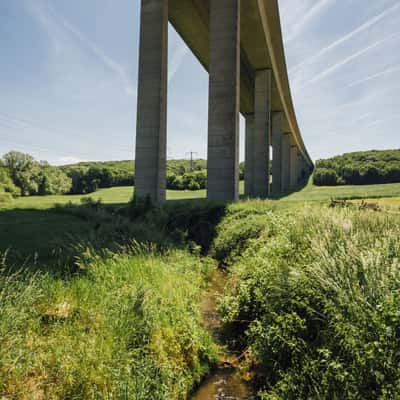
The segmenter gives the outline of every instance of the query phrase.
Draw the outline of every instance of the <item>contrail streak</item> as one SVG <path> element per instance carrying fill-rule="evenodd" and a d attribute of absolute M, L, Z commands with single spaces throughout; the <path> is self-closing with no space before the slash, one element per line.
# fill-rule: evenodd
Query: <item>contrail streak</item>
<path fill-rule="evenodd" d="M 337 63 L 325 70 L 318 74 L 313 78 L 309 80 L 302 85 L 297 90 L 319 81 L 334 72 L 341 67 L 345 65 L 364 54 L 390 40 L 400 35 L 400 33 L 396 33 L 385 38 L 372 44 L 365 48 L 357 52 L 343 60 Z"/>
<path fill-rule="evenodd" d="M 382 119 L 377 120 L 372 122 L 364 127 L 364 128 L 368 128 L 379 124 L 387 122 L 398 119 L 400 118 L 400 114 L 396 115 L 393 115 L 388 118 Z"/>
<path fill-rule="evenodd" d="M 318 3 L 314 4 L 299 22 L 293 27 L 291 35 L 290 35 L 285 39 L 285 43 L 287 43 L 291 41 L 297 37 L 297 36 L 304 28 L 308 23 L 311 20 L 323 10 L 336 0 L 320 0 Z"/>
<path fill-rule="evenodd" d="M 322 49 L 318 52 L 304 61 L 289 69 L 289 72 L 293 73 L 304 66 L 311 63 L 326 53 L 352 38 L 363 31 L 364 31 L 372 26 L 390 14 L 391 14 L 400 8 L 400 3 L 397 3 L 391 7 L 383 12 L 372 18 L 354 30 Z"/>
<path fill-rule="evenodd" d="M 358 85 L 369 81 L 385 75 L 390 74 L 395 72 L 400 71 L 400 67 L 393 67 L 367 77 L 356 81 L 348 85 L 348 87 L 353 87 Z"/>
<path fill-rule="evenodd" d="M 182 64 L 186 56 L 189 52 L 189 50 L 186 46 L 182 45 L 176 49 L 176 50 L 172 56 L 171 59 L 169 67 L 168 78 L 168 82 L 171 82 L 175 76 Z"/>

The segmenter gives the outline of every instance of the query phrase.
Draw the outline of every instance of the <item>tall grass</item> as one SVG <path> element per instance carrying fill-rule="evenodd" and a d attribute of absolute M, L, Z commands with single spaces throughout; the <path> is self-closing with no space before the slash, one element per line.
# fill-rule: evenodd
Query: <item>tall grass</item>
<path fill-rule="evenodd" d="M 147 246 L 135 245 L 117 252 L 100 255 L 88 248 L 78 261 L 81 273 L 60 280 L 48 274 L 31 275 L 25 272 L 8 275 L 3 271 L 0 278 L 0 399 L 184 399 L 187 393 L 201 378 L 213 362 L 216 353 L 211 339 L 201 327 L 198 303 L 202 288 L 213 265 L 209 260 L 200 261 L 198 256 L 177 250 L 157 254 Z"/>
<path fill-rule="evenodd" d="M 291 213 L 270 213 L 258 214 L 257 226 L 264 226 L 257 235 L 240 247 L 240 256 L 234 259 L 228 286 L 220 305 L 225 321 L 236 325 L 244 332 L 243 341 L 247 344 L 252 365 L 262 371 L 260 381 L 261 397 L 267 399 L 394 399 L 400 391 L 400 311 L 400 218 L 377 213 L 349 210 L 333 210 L 314 207 Z M 219 242 L 230 243 L 233 235 L 222 222 Z M 230 218 L 235 220 L 235 214 L 243 214 L 243 205 L 230 211 Z M 239 253 L 236 239 L 231 250 L 234 255 Z M 254 219 L 254 215 L 243 220 L 244 226 Z"/>

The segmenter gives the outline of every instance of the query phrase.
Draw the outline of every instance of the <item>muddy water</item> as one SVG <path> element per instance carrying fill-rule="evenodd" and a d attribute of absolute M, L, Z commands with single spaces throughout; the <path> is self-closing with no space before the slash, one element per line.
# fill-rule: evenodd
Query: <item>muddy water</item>
<path fill-rule="evenodd" d="M 237 363 L 237 354 L 228 349 L 226 341 L 222 332 L 222 323 L 217 310 L 217 298 L 222 292 L 227 277 L 225 272 L 221 270 L 217 270 L 213 274 L 208 288 L 203 299 L 202 305 L 203 323 L 206 329 L 211 333 L 215 340 L 224 350 L 219 364 L 217 368 L 202 384 L 196 392 L 192 395 L 191 400 L 248 400 L 255 399 L 254 393 L 250 385 L 241 378 L 235 367 Z"/>

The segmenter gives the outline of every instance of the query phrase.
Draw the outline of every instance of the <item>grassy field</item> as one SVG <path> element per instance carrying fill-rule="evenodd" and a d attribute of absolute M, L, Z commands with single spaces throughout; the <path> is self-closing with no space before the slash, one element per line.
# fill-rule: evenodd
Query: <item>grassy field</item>
<path fill-rule="evenodd" d="M 324 201 L 332 199 L 330 198 L 339 199 L 364 199 L 371 198 L 378 199 L 376 198 L 399 197 L 400 195 L 400 183 L 376 185 L 360 185 L 354 186 L 350 185 L 330 187 L 324 187 L 312 185 L 311 180 L 306 187 L 283 198 L 281 200 L 290 201 Z"/>
<path fill-rule="evenodd" d="M 126 204 L 132 197 L 134 190 L 130 187 L 115 187 L 108 189 L 102 189 L 89 195 L 73 195 L 22 197 L 0 204 L 0 250 L 10 249 L 20 259 L 34 254 L 46 258 L 51 258 L 53 253 L 47 251 L 50 243 L 53 250 L 67 241 L 77 240 L 87 235 L 94 226 L 96 222 L 85 221 L 73 215 L 61 215 L 51 210 L 57 204 L 65 204 L 70 202 L 77 205 L 81 204 L 83 199 L 101 200 L 105 204 Z M 321 202 L 328 201 L 332 198 L 358 199 L 364 198 L 372 202 L 377 202 L 383 207 L 399 210 L 400 206 L 400 184 L 361 186 L 317 187 L 309 183 L 306 187 L 274 202 L 277 206 L 295 208 L 298 202 Z M 198 191 L 167 191 L 167 198 L 172 201 L 177 200 L 204 199 L 206 195 L 205 190 Z M 241 193 L 243 193 L 244 185 L 241 181 Z"/>
<path fill-rule="evenodd" d="M 0 203 L 0 209 L 10 209 L 14 208 L 19 209 L 47 209 L 52 207 L 56 204 L 64 204 L 70 202 L 74 204 L 80 204 L 83 199 L 91 198 L 94 200 L 100 200 L 105 204 L 126 204 L 132 197 L 135 190 L 131 187 L 114 187 L 109 189 L 101 189 L 93 193 L 86 195 L 65 195 L 43 196 L 21 197 L 8 202 Z M 179 200 L 201 198 L 206 198 L 206 190 L 192 191 L 179 191 L 167 190 L 167 198 L 170 200 L 181 199 Z"/>
<path fill-rule="evenodd" d="M 381 203 L 398 205 L 400 196 L 400 183 L 381 185 L 350 186 L 322 187 L 315 186 L 310 183 L 303 188 L 280 199 L 282 201 L 300 201 L 304 202 L 313 201 L 326 201 L 332 198 L 337 199 L 373 199 L 388 198 Z M 134 191 L 131 187 L 115 187 L 108 189 L 101 189 L 94 193 L 86 195 L 70 195 L 48 196 L 24 197 L 18 198 L 11 201 L 0 203 L 0 209 L 47 209 L 52 207 L 56 204 L 64 204 L 70 202 L 76 204 L 80 204 L 82 199 L 89 198 L 96 200 L 101 200 L 105 204 L 125 204 L 132 198 Z M 206 198 L 206 190 L 192 191 L 179 191 L 167 190 L 167 200 L 179 200 L 202 199 Z M 240 193 L 244 194 L 244 182 L 240 183 Z"/>

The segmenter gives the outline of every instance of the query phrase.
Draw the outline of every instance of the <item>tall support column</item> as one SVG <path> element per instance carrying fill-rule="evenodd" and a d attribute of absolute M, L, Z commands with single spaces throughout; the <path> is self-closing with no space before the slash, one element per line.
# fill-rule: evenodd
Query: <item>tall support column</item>
<path fill-rule="evenodd" d="M 246 127 L 245 136 L 245 197 L 251 197 L 254 191 L 254 177 L 253 173 L 254 169 L 254 151 L 255 153 L 254 144 L 254 114 L 249 114 L 245 116 Z"/>
<path fill-rule="evenodd" d="M 282 178 L 282 147 L 283 135 L 282 130 L 283 112 L 277 112 L 272 114 L 272 147 L 273 151 L 272 172 L 272 196 L 279 196 L 282 192 L 283 181 Z"/>
<path fill-rule="evenodd" d="M 239 181 L 239 117 L 240 95 L 240 0 L 210 0 L 210 53 L 209 76 L 209 114 L 208 137 L 208 199 L 215 201 L 233 201 L 238 199 Z"/>
<path fill-rule="evenodd" d="M 302 182 L 305 178 L 304 158 L 303 157 L 300 153 L 299 151 L 298 153 L 298 182 Z"/>
<path fill-rule="evenodd" d="M 290 150 L 290 188 L 292 189 L 296 187 L 298 183 L 298 150 L 296 145 L 291 145 Z"/>
<path fill-rule="evenodd" d="M 271 133 L 271 70 L 260 70 L 256 71 L 255 84 L 255 117 L 254 140 L 254 146 L 255 150 L 254 155 L 253 171 L 254 181 L 254 188 L 253 197 L 265 198 L 269 196 L 270 190 L 270 155 Z"/>
<path fill-rule="evenodd" d="M 141 0 L 141 22 L 139 60 L 138 95 L 137 116 L 136 150 L 135 173 L 135 192 L 137 196 L 143 197 L 149 195 L 153 201 L 160 202 L 165 201 L 166 185 L 166 145 L 167 113 L 167 95 L 168 43 L 168 0 Z"/>
<path fill-rule="evenodd" d="M 290 159 L 291 133 L 285 133 L 282 137 L 282 191 L 284 192 L 288 192 L 290 188 Z"/>

